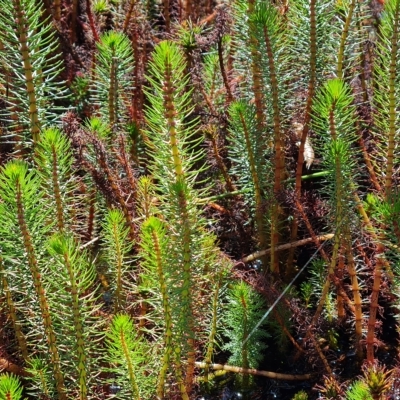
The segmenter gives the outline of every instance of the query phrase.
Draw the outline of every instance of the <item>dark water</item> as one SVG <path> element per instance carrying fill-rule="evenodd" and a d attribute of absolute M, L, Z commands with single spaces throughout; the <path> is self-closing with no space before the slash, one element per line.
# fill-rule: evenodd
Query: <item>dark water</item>
<path fill-rule="evenodd" d="M 318 393 L 311 390 L 315 382 L 300 382 L 302 381 L 290 382 L 280 381 L 264 378 L 256 377 L 251 389 L 247 390 L 237 389 L 233 383 L 224 384 L 224 386 L 216 387 L 208 392 L 204 390 L 196 397 L 196 400 L 278 400 L 291 400 L 296 393 L 303 390 L 309 393 L 309 400 L 316 399 L 318 398 Z"/>

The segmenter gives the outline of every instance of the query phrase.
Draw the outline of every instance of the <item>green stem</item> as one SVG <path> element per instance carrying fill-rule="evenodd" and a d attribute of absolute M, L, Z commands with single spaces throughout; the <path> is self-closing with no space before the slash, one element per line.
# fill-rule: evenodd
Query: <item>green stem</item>
<path fill-rule="evenodd" d="M 219 302 L 219 297 L 220 289 L 222 282 L 222 273 L 220 273 L 215 284 L 212 302 L 212 314 L 210 327 L 210 331 L 208 340 L 207 351 L 205 357 L 205 362 L 206 364 L 204 376 L 204 381 L 208 382 L 209 366 L 212 361 L 212 357 L 214 350 L 215 339 L 217 332 L 217 325 Z"/>
<path fill-rule="evenodd" d="M 259 242 L 260 248 L 266 248 L 268 241 L 265 232 L 264 214 L 262 204 L 263 206 L 263 198 L 258 174 L 256 168 L 255 157 L 252 146 L 249 129 L 245 118 L 242 111 L 239 109 L 239 115 L 243 130 L 246 146 L 247 153 L 249 162 L 250 171 L 254 187 L 256 212 L 256 219 Z M 264 265 L 264 269 L 266 272 L 266 265 Z M 266 258 L 264 257 L 263 261 L 265 262 Z"/>
<path fill-rule="evenodd" d="M 115 266 L 116 264 L 116 272 L 115 293 L 115 297 L 114 312 L 116 315 L 118 311 L 122 311 L 124 309 L 123 286 L 122 288 L 123 282 L 122 277 L 123 273 L 124 257 L 122 250 L 122 245 L 120 241 L 120 237 L 118 228 L 118 224 L 115 220 L 112 223 L 113 243 L 116 255 Z"/>
<path fill-rule="evenodd" d="M 118 92 L 117 69 L 117 60 L 113 55 L 111 59 L 110 71 L 110 75 L 109 98 L 108 104 L 109 110 L 109 122 L 113 132 L 116 124 L 117 107 L 118 97 Z"/>
<path fill-rule="evenodd" d="M 195 355 L 194 341 L 193 316 L 192 291 L 192 279 L 191 275 L 192 255 L 192 246 L 191 223 L 188 215 L 186 194 L 183 187 L 177 193 L 178 197 L 180 216 L 181 216 L 183 249 L 183 263 L 182 284 L 181 295 L 182 305 L 180 314 L 181 326 L 186 326 L 187 331 L 184 336 L 186 337 L 188 350 L 187 351 L 187 364 L 185 382 L 187 392 L 190 396 L 194 379 Z"/>
<path fill-rule="evenodd" d="M 341 34 L 341 36 L 338 55 L 337 68 L 337 77 L 341 79 L 343 79 L 343 63 L 345 47 L 346 41 L 348 37 L 349 30 L 356 2 L 356 0 L 352 0 L 351 4 L 350 2 L 348 13 L 346 18 L 345 25 Z"/>
<path fill-rule="evenodd" d="M 245 343 L 242 347 L 242 368 L 244 369 L 248 369 L 249 367 L 248 354 L 248 343 L 247 339 L 249 334 L 248 323 L 248 315 L 247 311 L 248 309 L 247 300 L 246 298 L 242 293 L 241 298 L 241 302 L 243 309 L 243 318 L 242 322 L 243 330 L 243 334 L 242 343 Z M 246 373 L 243 378 L 243 386 L 245 390 L 248 389 L 249 381 L 249 377 Z"/>
<path fill-rule="evenodd" d="M 400 11 L 400 1 L 396 1 L 396 7 L 394 12 L 393 33 L 391 40 L 391 59 L 389 69 L 389 129 L 388 138 L 387 162 L 385 182 L 385 196 L 388 197 L 392 189 L 393 172 L 394 164 L 394 153 L 396 142 L 395 143 L 396 135 L 396 119 L 397 109 L 396 89 L 398 46 L 399 36 L 398 38 Z"/>
<path fill-rule="evenodd" d="M 58 163 L 57 150 L 53 144 L 51 148 L 52 162 L 52 179 L 54 195 L 55 202 L 56 206 L 57 224 L 59 232 L 62 233 L 64 230 L 64 210 L 59 182 L 59 176 Z"/>
<path fill-rule="evenodd" d="M 69 275 L 68 290 L 71 296 L 71 300 L 73 317 L 73 322 L 76 341 L 76 349 L 78 356 L 78 370 L 79 392 L 79 400 L 86 400 L 88 396 L 87 378 L 87 357 L 85 348 L 84 331 L 82 321 L 84 319 L 80 312 L 81 306 L 80 308 L 79 290 L 77 280 L 68 250 L 63 252 L 64 264 Z"/>
<path fill-rule="evenodd" d="M 32 136 L 33 144 L 35 145 L 39 142 L 40 125 L 38 111 L 37 99 L 33 74 L 34 68 L 32 64 L 32 60 L 28 43 L 29 32 L 28 31 L 29 23 L 26 18 L 26 13 L 23 5 L 22 5 L 20 0 L 15 0 L 14 4 L 16 15 L 17 28 L 19 37 L 20 47 L 20 51 L 22 58 L 24 70 L 26 86 L 26 92 L 28 96 L 29 104 L 30 126 L 30 131 Z"/>
<path fill-rule="evenodd" d="M 16 194 L 17 214 L 19 227 L 23 238 L 24 247 L 27 254 L 29 267 L 31 272 L 36 294 L 38 298 L 43 323 L 46 336 L 55 377 L 58 395 L 60 400 L 67 400 L 64 382 L 64 378 L 61 370 L 59 353 L 56 343 L 56 338 L 50 313 L 47 299 L 43 285 L 41 276 L 32 241 L 31 235 L 26 223 L 24 203 L 23 202 L 23 191 L 20 182 L 16 182 Z"/>
<path fill-rule="evenodd" d="M 140 400 L 140 394 L 139 389 L 135 375 L 134 366 L 133 360 L 132 360 L 130 351 L 125 338 L 125 333 L 123 329 L 121 329 L 119 333 L 119 338 L 121 345 L 125 361 L 126 361 L 128 370 L 129 380 L 131 384 L 132 393 L 133 397 L 134 400 Z"/>
<path fill-rule="evenodd" d="M 157 396 L 160 400 L 164 398 L 164 391 L 167 373 L 170 367 L 172 353 L 173 349 L 172 342 L 172 331 L 173 327 L 172 322 L 172 314 L 167 287 L 167 282 L 165 278 L 164 271 L 163 260 L 161 252 L 160 240 L 155 229 L 153 229 L 151 234 L 152 234 L 155 258 L 156 258 L 157 272 L 162 299 L 163 309 L 165 322 L 164 345 L 164 354 L 162 359 L 162 363 L 160 368 L 157 386 Z"/>

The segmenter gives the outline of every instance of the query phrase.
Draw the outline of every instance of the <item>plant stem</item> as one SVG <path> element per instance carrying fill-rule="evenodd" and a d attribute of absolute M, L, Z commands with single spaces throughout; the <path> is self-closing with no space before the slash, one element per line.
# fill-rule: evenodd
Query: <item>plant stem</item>
<path fill-rule="evenodd" d="M 397 128 L 396 124 L 397 108 L 398 99 L 396 98 L 397 84 L 397 77 L 398 49 L 400 13 L 400 1 L 395 1 L 396 6 L 394 11 L 393 32 L 391 39 L 391 56 L 389 70 L 389 129 L 387 141 L 388 143 L 388 148 L 386 157 L 387 161 L 387 165 L 385 173 L 385 197 L 387 198 L 391 192 L 392 188 L 394 161 L 394 153 L 396 142 L 396 136 Z"/>
<path fill-rule="evenodd" d="M 337 68 L 337 76 L 339 79 L 343 79 L 343 65 L 344 53 L 347 37 L 348 39 L 349 28 L 351 23 L 354 10 L 356 2 L 356 0 L 352 0 L 349 6 L 348 13 L 346 18 L 345 25 L 342 31 L 341 35 L 338 55 Z"/>
<path fill-rule="evenodd" d="M 214 370 L 221 370 L 238 373 L 244 374 L 248 374 L 258 376 L 262 376 L 273 379 L 282 380 L 307 380 L 312 379 L 313 375 L 311 374 L 298 375 L 286 374 L 272 372 L 253 369 L 250 369 L 234 366 L 218 364 L 213 364 L 209 365 L 208 363 L 204 362 L 196 362 L 196 366 L 199 368 L 205 368 L 209 367 Z"/>
<path fill-rule="evenodd" d="M 23 63 L 26 86 L 26 90 L 29 101 L 30 131 L 34 147 L 39 142 L 40 126 L 38 110 L 37 99 L 33 74 L 34 68 L 32 64 L 31 52 L 36 50 L 34 49 L 30 49 L 28 43 L 29 32 L 28 31 L 29 23 L 26 18 L 26 14 L 23 5 L 21 4 L 21 0 L 15 0 L 14 3 L 18 33 L 20 45 L 20 51 Z"/>
<path fill-rule="evenodd" d="M 23 198 L 23 192 L 19 180 L 16 184 L 16 194 L 17 214 L 20 231 L 23 237 L 24 246 L 28 257 L 28 262 L 31 272 L 36 294 L 38 299 L 41 312 L 42 320 L 48 344 L 58 395 L 60 400 L 67 400 L 66 392 L 64 382 L 64 378 L 61 369 L 59 353 L 56 343 L 56 337 L 50 313 L 47 299 L 43 285 L 41 276 L 30 233 L 26 223 L 25 210 L 22 198 Z"/>
<path fill-rule="evenodd" d="M 377 311 L 379 307 L 378 301 L 379 297 L 382 273 L 382 270 L 385 264 L 385 261 L 383 257 L 384 251 L 384 246 L 378 242 L 376 252 L 376 263 L 374 273 L 374 277 L 372 291 L 370 299 L 370 312 L 368 322 L 368 327 L 366 340 L 367 352 L 367 362 L 371 364 L 374 362 L 374 350 L 376 342 L 375 338 L 376 320 Z"/>
<path fill-rule="evenodd" d="M 25 362 L 29 362 L 29 356 L 26 338 L 23 332 L 17 316 L 17 309 L 15 306 L 10 289 L 9 287 L 5 269 L 4 268 L 3 259 L 0 255 L 0 274 L 2 277 L 2 290 L 5 296 L 5 301 L 7 305 L 10 317 L 12 324 L 18 343 L 22 356 Z M 1 371 L 1 364 L 0 369 Z"/>
<path fill-rule="evenodd" d="M 314 242 L 316 240 L 320 241 L 329 240 L 333 238 L 335 234 L 326 234 L 315 237 L 312 237 L 304 239 L 299 240 L 295 242 L 288 243 L 277 246 L 274 250 L 275 252 L 289 249 L 298 247 L 307 244 Z M 272 249 L 273 248 L 269 248 L 269 249 L 258 251 L 252 254 L 241 259 L 238 263 L 247 263 L 259 258 L 267 254 L 271 253 Z"/>
<path fill-rule="evenodd" d="M 300 202 L 301 194 L 301 186 L 305 146 L 309 130 L 309 125 L 311 118 L 311 113 L 317 78 L 316 73 L 317 43 L 316 11 L 316 0 L 310 0 L 310 34 L 309 38 L 310 42 L 310 53 L 309 57 L 310 67 L 310 71 L 308 87 L 308 94 L 304 119 L 302 134 L 300 138 L 300 143 L 297 163 L 295 183 L 295 196 Z M 297 239 L 298 229 L 298 222 L 294 218 L 291 229 L 291 241 L 295 241 Z M 289 253 L 287 267 L 289 271 L 292 269 L 294 253 L 294 249 Z"/>
<path fill-rule="evenodd" d="M 270 269 L 273 274 L 279 274 L 279 259 L 274 249 L 278 245 L 279 239 L 279 230 L 278 232 L 279 217 L 281 213 L 281 208 L 276 198 L 279 194 L 282 188 L 282 182 L 285 173 L 284 169 L 285 167 L 284 162 L 285 160 L 283 151 L 281 130 L 279 100 L 278 83 L 275 66 L 274 56 L 270 37 L 266 26 L 264 25 L 263 29 L 265 45 L 267 50 L 270 80 L 272 92 L 273 119 L 274 127 L 274 185 L 273 189 L 275 197 L 273 201 L 271 217 L 271 256 Z"/>
<path fill-rule="evenodd" d="M 171 359 L 173 350 L 172 337 L 173 333 L 172 314 L 169 297 L 167 289 L 167 282 L 165 278 L 163 260 L 160 243 L 160 238 L 153 226 L 151 232 L 157 268 L 157 272 L 161 294 L 163 307 L 163 315 L 165 320 L 164 339 L 164 352 L 158 378 L 157 387 L 157 394 L 158 398 L 163 399 L 167 374 L 170 367 Z"/>
<path fill-rule="evenodd" d="M 83 323 L 84 319 L 80 311 L 81 307 L 80 306 L 79 291 L 77 279 L 79 279 L 75 273 L 71 258 L 68 250 L 65 250 L 62 255 L 64 260 L 64 265 L 68 272 L 69 280 L 67 286 L 67 290 L 70 291 L 72 307 L 73 321 L 76 343 L 76 350 L 78 357 L 77 363 L 78 367 L 79 397 L 80 400 L 86 400 L 88 397 L 88 391 L 87 382 L 88 378 L 87 373 L 87 356 L 85 346 Z"/>

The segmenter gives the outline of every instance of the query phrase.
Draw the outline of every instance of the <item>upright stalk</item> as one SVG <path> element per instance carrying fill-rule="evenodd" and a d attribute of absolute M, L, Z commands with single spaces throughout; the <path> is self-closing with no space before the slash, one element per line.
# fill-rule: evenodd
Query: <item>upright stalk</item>
<path fill-rule="evenodd" d="M 303 166 L 305 160 L 304 155 L 311 117 L 311 113 L 316 86 L 317 78 L 316 72 L 317 50 L 317 38 L 316 15 L 316 0 L 310 0 L 310 33 L 309 38 L 310 42 L 309 65 L 310 67 L 307 100 L 304 116 L 304 120 L 302 132 L 301 131 L 299 150 L 296 169 L 295 188 L 294 193 L 299 202 L 301 200 L 301 186 Z M 291 240 L 292 242 L 297 240 L 298 226 L 298 221 L 294 218 L 291 228 Z M 287 265 L 289 272 L 292 268 L 294 253 L 294 248 L 289 253 Z"/>
<path fill-rule="evenodd" d="M 246 119 L 242 110 L 238 107 L 238 112 L 244 135 L 246 146 L 247 153 L 252 180 L 254 186 L 255 204 L 255 209 L 257 229 L 259 244 L 262 249 L 268 248 L 268 242 L 267 237 L 265 231 L 265 218 L 263 210 L 263 197 L 260 183 L 259 179 L 260 179 L 258 172 L 256 168 L 256 164 L 255 155 L 254 156 L 252 141 L 250 137 L 250 130 Z M 264 271 L 268 270 L 264 264 Z M 264 256 L 264 260 L 266 259 Z"/>
<path fill-rule="evenodd" d="M 273 120 L 274 130 L 274 184 L 273 188 L 274 194 L 271 217 L 271 256 L 270 269 L 272 273 L 279 274 L 279 263 L 278 254 L 275 249 L 279 242 L 279 219 L 281 212 L 277 197 L 282 189 L 282 181 L 284 177 L 285 160 L 283 148 L 283 143 L 281 129 L 279 98 L 279 86 L 276 72 L 273 48 L 272 47 L 269 29 L 272 29 L 268 25 L 268 21 L 264 21 L 263 30 L 265 46 L 266 45 L 269 70 L 270 83 L 272 91 Z M 269 11 L 271 14 L 271 10 L 265 10 L 265 14 Z"/>
<path fill-rule="evenodd" d="M 337 76 L 339 79 L 343 79 L 343 66 L 344 54 L 346 43 L 348 37 L 350 25 L 352 20 L 352 18 L 356 3 L 356 0 L 352 0 L 349 6 L 348 12 L 346 18 L 344 27 L 341 34 L 337 64 Z"/>
<path fill-rule="evenodd" d="M 80 289 L 77 280 L 80 278 L 76 276 L 70 255 L 71 255 L 69 250 L 66 246 L 62 248 L 62 256 L 64 261 L 64 265 L 68 272 L 69 280 L 69 287 L 71 298 L 73 321 L 74 331 L 76 343 L 76 353 L 78 357 L 77 363 L 78 369 L 79 395 L 79 400 L 88 400 L 88 385 L 87 387 L 88 376 L 87 365 L 88 355 L 85 348 L 84 331 L 84 317 L 81 313 L 81 302 L 79 296 Z"/>
<path fill-rule="evenodd" d="M 31 53 L 32 49 L 29 48 L 28 43 L 29 31 L 28 33 L 29 22 L 27 21 L 24 7 L 20 0 L 15 0 L 14 5 L 17 18 L 16 18 L 20 47 L 20 51 L 23 63 L 26 86 L 26 92 L 28 96 L 29 102 L 30 130 L 34 146 L 38 143 L 39 139 L 40 127 L 39 117 L 37 101 L 36 90 L 33 73 L 35 70 L 32 64 L 32 58 Z"/>
<path fill-rule="evenodd" d="M 366 339 L 367 355 L 367 362 L 371 364 L 374 362 L 374 353 L 376 342 L 375 338 L 376 322 L 377 311 L 379 307 L 378 303 L 382 276 L 382 271 L 385 265 L 385 261 L 383 257 L 384 251 L 384 246 L 378 242 L 376 252 L 376 261 L 374 273 L 374 277 L 371 296 L 370 299 L 370 312 L 368 322 L 367 335 Z"/>
<path fill-rule="evenodd" d="M 28 262 L 32 277 L 41 312 L 42 320 L 49 349 L 50 356 L 54 373 L 58 395 L 60 400 L 67 400 L 64 382 L 64 378 L 61 369 L 59 353 L 56 343 L 56 338 L 50 313 L 48 302 L 43 285 L 41 274 L 33 245 L 31 236 L 26 222 L 24 202 L 22 201 L 24 194 L 19 178 L 16 182 L 16 197 L 17 213 L 19 228 L 23 238 L 24 247 L 28 258 Z"/>
<path fill-rule="evenodd" d="M 351 281 L 354 309 L 355 313 L 354 317 L 355 321 L 355 343 L 356 353 L 359 359 L 361 359 L 363 354 L 362 345 L 362 324 L 363 320 L 362 307 L 362 299 L 359 286 L 353 253 L 351 243 L 351 237 L 349 231 L 345 231 L 344 235 L 345 245 L 345 249 L 347 261 L 347 265 L 348 271 Z"/>
<path fill-rule="evenodd" d="M 400 9 L 400 1 L 395 1 L 395 8 L 393 11 L 393 30 L 391 40 L 391 48 L 389 72 L 389 130 L 387 140 L 388 144 L 387 155 L 386 154 L 387 162 L 385 176 L 385 196 L 388 197 L 392 189 L 394 162 L 394 154 L 396 143 L 396 134 L 397 128 L 396 124 L 397 114 L 398 113 L 397 108 L 398 99 L 396 97 L 397 86 L 398 52 Z"/>
<path fill-rule="evenodd" d="M 7 278 L 7 273 L 4 267 L 2 256 L 0 254 L 0 273 L 2 282 L 1 285 L 2 290 L 5 296 L 5 301 L 7 305 L 9 314 L 11 321 L 18 343 L 22 356 L 25 362 L 29 361 L 29 356 L 26 338 L 22 330 L 22 327 L 18 319 L 17 314 L 17 309 L 12 296 L 11 290 L 10 290 Z"/>

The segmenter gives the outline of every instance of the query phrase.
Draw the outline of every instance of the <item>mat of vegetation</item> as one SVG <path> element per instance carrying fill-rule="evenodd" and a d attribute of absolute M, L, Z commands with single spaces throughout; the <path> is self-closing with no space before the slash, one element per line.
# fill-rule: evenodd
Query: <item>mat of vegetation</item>
<path fill-rule="evenodd" d="M 197 0 L 0 0 L 0 400 L 11 399 L 226 399 L 400 399 L 398 347 L 400 213 L 400 0 Z"/>

